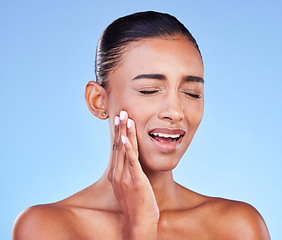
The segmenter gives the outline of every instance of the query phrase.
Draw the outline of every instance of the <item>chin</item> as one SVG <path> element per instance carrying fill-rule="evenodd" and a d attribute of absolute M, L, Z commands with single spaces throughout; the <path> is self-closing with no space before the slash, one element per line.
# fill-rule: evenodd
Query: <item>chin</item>
<path fill-rule="evenodd" d="M 171 171 L 177 166 L 184 152 L 181 155 L 181 156 L 176 156 L 172 154 L 159 154 L 152 156 L 147 156 L 140 153 L 139 159 L 142 167 L 145 172 L 148 171 L 158 172 L 165 171 Z"/>

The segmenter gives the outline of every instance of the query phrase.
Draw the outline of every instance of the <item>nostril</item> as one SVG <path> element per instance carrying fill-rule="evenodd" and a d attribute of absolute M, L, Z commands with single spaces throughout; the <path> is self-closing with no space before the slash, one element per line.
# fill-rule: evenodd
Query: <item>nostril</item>
<path fill-rule="evenodd" d="M 165 120 L 173 122 L 177 122 L 182 120 L 183 118 L 183 113 L 179 114 L 180 113 L 173 113 L 175 114 L 171 113 L 173 114 L 167 114 L 170 116 L 163 116 L 162 118 Z"/>
<path fill-rule="evenodd" d="M 173 120 L 169 117 L 164 117 L 164 119 Z"/>

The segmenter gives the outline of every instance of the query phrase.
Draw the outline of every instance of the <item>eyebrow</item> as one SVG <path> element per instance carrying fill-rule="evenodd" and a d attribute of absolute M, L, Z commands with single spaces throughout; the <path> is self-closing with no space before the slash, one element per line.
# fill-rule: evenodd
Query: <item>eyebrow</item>
<path fill-rule="evenodd" d="M 161 74 L 140 74 L 133 78 L 133 80 L 142 79 L 151 79 L 162 80 L 166 80 L 166 79 L 165 75 Z"/>
<path fill-rule="evenodd" d="M 184 81 L 187 82 L 197 82 L 205 84 L 204 83 L 204 79 L 200 77 L 190 75 L 185 77 L 184 76 Z"/>
<path fill-rule="evenodd" d="M 133 80 L 142 79 L 151 79 L 162 80 L 166 80 L 166 76 L 162 74 L 140 74 L 133 78 Z M 205 84 L 204 83 L 204 79 L 200 77 L 189 75 L 187 76 L 186 76 L 182 79 L 186 82 L 197 82 Z"/>

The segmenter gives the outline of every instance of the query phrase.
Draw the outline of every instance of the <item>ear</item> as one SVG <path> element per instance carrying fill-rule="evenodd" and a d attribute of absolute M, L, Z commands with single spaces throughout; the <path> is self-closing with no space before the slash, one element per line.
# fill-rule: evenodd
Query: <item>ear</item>
<path fill-rule="evenodd" d="M 108 115 L 106 111 L 106 106 L 107 94 L 105 90 L 102 86 L 97 83 L 93 81 L 89 81 L 87 85 L 85 91 L 85 99 L 88 107 L 92 114 L 101 119 L 104 120 L 108 118 Z"/>

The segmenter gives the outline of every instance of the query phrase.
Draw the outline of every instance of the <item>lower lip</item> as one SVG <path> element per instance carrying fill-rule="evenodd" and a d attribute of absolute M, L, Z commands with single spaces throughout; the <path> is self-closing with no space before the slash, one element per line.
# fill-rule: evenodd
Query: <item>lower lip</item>
<path fill-rule="evenodd" d="M 153 143 L 156 148 L 162 152 L 167 153 L 171 153 L 177 150 L 179 147 L 182 141 L 183 137 L 182 135 L 177 141 L 176 141 L 172 143 L 167 143 L 159 141 L 158 141 L 149 135 L 149 136 Z"/>

